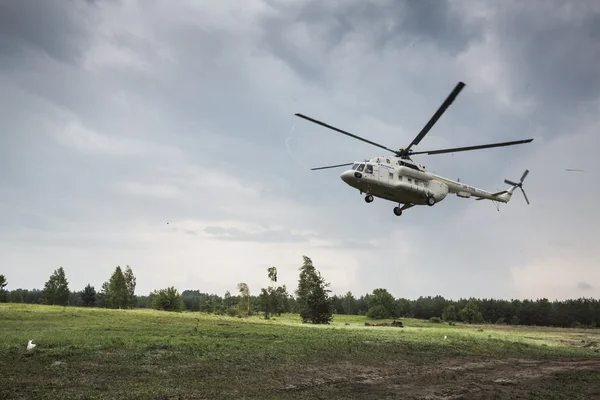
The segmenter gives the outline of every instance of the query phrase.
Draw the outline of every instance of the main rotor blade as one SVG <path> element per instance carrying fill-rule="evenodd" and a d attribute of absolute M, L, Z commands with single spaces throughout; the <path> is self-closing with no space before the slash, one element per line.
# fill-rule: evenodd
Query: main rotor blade
<path fill-rule="evenodd" d="M 520 188 L 527 203 L 529 205 L 530 203 L 527 197 L 523 188 L 521 186 Z"/>
<path fill-rule="evenodd" d="M 337 165 L 327 166 L 321 167 L 311 168 L 311 170 L 318 170 L 331 168 L 335 168 L 345 166 L 349 166 L 355 164 L 353 163 L 344 163 L 346 164 L 341 164 Z"/>
<path fill-rule="evenodd" d="M 504 183 L 505 183 L 512 186 L 519 186 L 519 184 L 506 179 L 505 178 Z"/>
<path fill-rule="evenodd" d="M 520 180 L 522 183 L 527 175 L 528 175 L 529 171 L 530 170 L 525 170 L 525 171 Z"/>
<path fill-rule="evenodd" d="M 409 150 L 413 145 L 418 145 L 424 137 L 453 102 L 456 98 L 460 92 L 466 85 L 462 82 L 458 82 L 458 83 L 450 94 L 427 123 L 409 145 L 405 150 Z"/>
<path fill-rule="evenodd" d="M 423 151 L 409 153 L 412 155 L 419 154 L 426 154 L 430 155 L 456 152 L 474 150 L 489 148 L 507 146 L 519 144 L 530 143 L 534 139 L 527 139 L 525 140 L 514 141 L 508 142 L 504 142 L 492 144 L 481 145 L 465 147 L 453 148 L 437 150 L 429 151 Z"/>
<path fill-rule="evenodd" d="M 397 151 L 386 147 L 382 145 L 363 138 L 332 126 L 320 121 L 314 119 L 299 113 L 294 114 L 299 117 L 323 126 L 341 133 L 354 138 L 370 144 L 389 151 L 396 153 Z"/>

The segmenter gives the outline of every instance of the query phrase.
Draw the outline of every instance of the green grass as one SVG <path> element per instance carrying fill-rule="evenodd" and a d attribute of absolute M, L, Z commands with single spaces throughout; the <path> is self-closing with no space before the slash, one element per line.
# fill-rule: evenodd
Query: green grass
<path fill-rule="evenodd" d="M 322 394 L 329 399 L 338 394 L 343 398 L 384 398 L 392 386 L 401 386 L 410 371 L 421 374 L 437 365 L 460 365 L 469 362 L 512 362 L 517 359 L 544 362 L 566 360 L 600 360 L 596 347 L 585 347 L 580 343 L 600 342 L 599 332 L 552 329 L 513 329 L 505 327 L 437 324 L 418 320 L 402 319 L 405 328 L 364 326 L 366 317 L 337 315 L 330 326 L 301 325 L 298 315 L 285 315 L 266 321 L 256 317 L 243 319 L 187 312 L 171 313 L 148 310 L 113 310 L 57 307 L 34 305 L 0 304 L 0 398 L 168 398 L 318 398 Z M 598 375 L 590 371 L 584 380 L 566 373 L 559 382 L 564 388 L 580 388 L 598 383 Z M 450 381 L 461 378 L 451 369 L 442 376 Z M 26 343 L 31 339 L 38 345 L 33 351 L 26 351 Z M 374 384 L 375 377 L 386 384 Z"/>

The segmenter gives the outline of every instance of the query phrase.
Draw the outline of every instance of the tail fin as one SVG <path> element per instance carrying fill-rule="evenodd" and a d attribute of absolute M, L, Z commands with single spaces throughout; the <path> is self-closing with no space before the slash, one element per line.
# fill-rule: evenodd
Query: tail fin
<path fill-rule="evenodd" d="M 511 186 L 502 197 L 506 199 L 506 202 L 510 201 L 511 198 L 513 193 L 516 189 L 516 188 L 520 188 L 521 191 L 528 205 L 530 204 L 530 203 L 523 188 L 523 182 L 529 172 L 529 170 L 525 170 L 519 182 L 517 183 L 511 181 L 506 179 L 503 181 L 507 184 L 511 185 Z"/>

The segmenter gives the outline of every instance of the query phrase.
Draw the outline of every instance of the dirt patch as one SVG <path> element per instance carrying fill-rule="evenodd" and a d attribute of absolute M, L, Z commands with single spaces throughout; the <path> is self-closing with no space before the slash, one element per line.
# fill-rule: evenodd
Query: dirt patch
<path fill-rule="evenodd" d="M 564 360 L 540 360 L 518 359 L 493 360 L 487 359 L 463 359 L 444 360 L 425 365 L 417 366 L 405 362 L 367 367 L 348 363 L 297 370 L 278 391 L 284 391 L 287 398 L 392 398 L 441 400 L 490 398 L 499 399 L 528 398 L 571 398 L 576 395 L 580 398 L 600 398 L 600 359 L 580 361 Z"/>

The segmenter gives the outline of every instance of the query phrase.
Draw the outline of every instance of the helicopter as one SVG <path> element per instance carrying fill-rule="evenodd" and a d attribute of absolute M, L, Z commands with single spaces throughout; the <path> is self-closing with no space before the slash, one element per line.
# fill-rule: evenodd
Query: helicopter
<path fill-rule="evenodd" d="M 392 209 L 396 216 L 402 215 L 403 211 L 416 205 L 433 206 L 442 201 L 451 193 L 460 198 L 474 198 L 478 200 L 491 200 L 499 212 L 499 203 L 508 203 L 517 187 L 522 191 L 525 201 L 530 204 L 523 188 L 523 182 L 530 170 L 525 170 L 518 183 L 505 179 L 505 184 L 510 185 L 509 189 L 493 193 L 427 171 L 425 166 L 412 160 L 411 156 L 419 154 L 432 155 L 507 146 L 529 143 L 534 139 L 529 139 L 463 147 L 424 151 L 413 151 L 412 147 L 418 145 L 466 85 L 460 81 L 423 128 L 406 148 L 395 150 L 299 113 L 296 116 L 393 153 L 388 156 L 377 156 L 366 160 L 313 168 L 310 170 L 319 170 L 349 166 L 350 168 L 341 173 L 340 177 L 343 182 L 365 195 L 365 201 L 370 204 L 376 197 L 399 204 Z"/>

